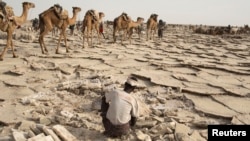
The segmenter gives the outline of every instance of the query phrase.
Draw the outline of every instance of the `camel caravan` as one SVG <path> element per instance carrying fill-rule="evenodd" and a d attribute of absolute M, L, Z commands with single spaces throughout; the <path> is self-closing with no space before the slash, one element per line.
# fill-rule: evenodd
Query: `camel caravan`
<path fill-rule="evenodd" d="M 102 24 L 106 24 L 106 31 L 110 30 L 113 34 L 113 43 L 116 43 L 118 36 L 115 34 L 120 33 L 120 37 L 121 43 L 122 45 L 124 40 L 129 40 L 129 44 L 133 43 L 131 42 L 133 33 L 137 33 L 138 37 L 133 37 L 141 40 L 143 34 L 146 34 L 146 41 L 151 40 L 156 41 L 155 37 L 158 31 L 158 39 L 162 38 L 163 31 L 166 31 L 166 27 L 171 28 L 187 28 L 194 33 L 200 34 L 215 35 L 231 34 L 233 35 L 250 33 L 250 29 L 247 24 L 243 27 L 221 26 L 210 26 L 202 25 L 198 26 L 190 25 L 189 26 L 173 24 L 167 24 L 161 20 L 158 21 L 158 15 L 154 13 L 150 15 L 146 22 L 143 17 L 138 17 L 136 21 L 131 18 L 128 14 L 124 12 L 122 13 L 112 21 L 108 21 L 104 22 L 103 19 L 106 15 L 102 12 L 99 12 L 93 9 L 87 10 L 84 16 L 82 21 L 77 21 L 77 17 L 82 8 L 78 7 L 72 7 L 73 16 L 69 17 L 68 11 L 58 4 L 55 4 L 49 8 L 39 14 L 38 17 L 32 20 L 32 26 L 35 32 L 40 30 L 38 41 L 40 45 L 42 54 L 48 54 L 48 50 L 44 42 L 45 37 L 50 31 L 55 36 L 55 31 L 59 31 L 59 37 L 55 51 L 56 54 L 60 54 L 59 49 L 61 40 L 63 39 L 66 48 L 66 52 L 69 53 L 69 48 L 67 44 L 67 35 L 66 30 L 70 27 L 68 26 L 76 25 L 78 30 L 82 33 L 82 37 L 83 43 L 82 47 L 85 48 L 85 39 L 87 39 L 87 43 L 88 47 L 93 47 L 93 38 L 96 37 L 97 39 L 97 44 L 101 44 L 100 38 L 100 34 L 102 34 L 105 40 L 106 38 L 103 33 L 103 26 L 101 30 L 100 28 Z M 14 45 L 12 39 L 12 35 L 16 28 L 22 26 L 27 20 L 28 14 L 30 9 L 35 7 L 35 3 L 25 2 L 22 3 L 23 11 L 20 16 L 15 16 L 13 9 L 5 3 L 1 1 L 0 4 L 0 28 L 3 32 L 7 32 L 7 43 L 0 55 L 0 60 L 3 60 L 4 55 L 8 48 L 11 47 L 14 58 L 19 56 L 14 53 Z M 160 23 L 164 23 L 159 29 Z"/>

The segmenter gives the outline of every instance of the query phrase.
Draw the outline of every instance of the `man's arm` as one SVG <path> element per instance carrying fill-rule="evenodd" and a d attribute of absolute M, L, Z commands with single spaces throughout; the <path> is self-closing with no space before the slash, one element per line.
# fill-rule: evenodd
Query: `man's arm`
<path fill-rule="evenodd" d="M 139 115 L 139 106 L 138 102 L 134 96 L 133 98 L 132 104 L 131 117 L 130 124 L 131 126 L 135 126 L 137 119 L 137 118 Z"/>
<path fill-rule="evenodd" d="M 106 99 L 105 94 L 102 98 L 101 109 L 101 116 L 105 116 L 106 118 L 106 114 L 107 112 L 109 107 L 109 103 L 106 103 Z"/>
<path fill-rule="evenodd" d="M 136 117 L 131 116 L 130 125 L 131 126 L 133 126 L 131 127 L 135 126 L 137 119 Z"/>

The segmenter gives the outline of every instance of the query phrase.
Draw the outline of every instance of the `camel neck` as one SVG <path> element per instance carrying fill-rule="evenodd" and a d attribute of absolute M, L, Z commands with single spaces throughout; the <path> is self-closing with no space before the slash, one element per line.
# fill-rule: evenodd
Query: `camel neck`
<path fill-rule="evenodd" d="M 99 19 L 99 22 L 102 22 L 103 18 L 101 16 Z"/>
<path fill-rule="evenodd" d="M 71 25 L 75 24 L 77 16 L 77 13 L 75 12 L 73 12 L 73 16 L 70 20 L 69 18 L 69 25 Z"/>
<path fill-rule="evenodd" d="M 22 16 L 17 17 L 19 16 L 15 17 L 16 22 L 19 24 L 20 24 L 24 23 L 27 19 L 28 13 L 28 9 L 24 7 L 23 6 L 23 11 L 21 15 Z"/>

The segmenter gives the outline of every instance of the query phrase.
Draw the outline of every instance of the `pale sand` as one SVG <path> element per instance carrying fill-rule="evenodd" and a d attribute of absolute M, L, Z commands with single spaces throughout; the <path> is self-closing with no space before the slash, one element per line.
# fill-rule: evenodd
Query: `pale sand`
<path fill-rule="evenodd" d="M 49 126 L 59 123 L 67 127 L 68 130 L 80 140 L 103 140 L 106 138 L 101 134 L 103 128 L 98 110 L 100 107 L 100 94 L 98 89 L 104 84 L 115 84 L 117 88 L 122 88 L 122 85 L 129 75 L 134 75 L 139 77 L 143 88 L 137 91 L 138 97 L 147 104 L 153 112 L 151 115 L 145 114 L 141 116 L 139 121 L 147 120 L 152 121 L 156 117 L 163 119 L 165 122 L 171 120 L 180 123 L 189 123 L 186 125 L 197 130 L 202 136 L 203 130 L 198 130 L 192 126 L 200 122 L 224 124 L 235 124 L 232 119 L 238 116 L 241 124 L 250 124 L 248 120 L 249 116 L 249 111 L 246 106 L 250 105 L 250 100 L 245 98 L 250 96 L 250 39 L 249 35 L 236 35 L 242 37 L 239 39 L 234 36 L 215 36 L 195 34 L 187 29 L 168 27 L 164 32 L 164 37 L 161 41 L 156 38 L 155 41 L 145 41 L 146 36 L 145 33 L 140 41 L 137 34 L 133 35 L 132 43 L 130 46 L 128 40 L 121 46 L 119 38 L 117 43 L 112 43 L 113 39 L 111 30 L 105 29 L 107 39 L 100 38 L 102 43 L 98 45 L 94 37 L 94 47 L 88 47 L 82 48 L 82 43 L 80 33 L 77 33 L 73 36 L 68 35 L 69 40 L 68 44 L 71 48 L 70 53 L 66 53 L 63 41 L 60 48 L 61 55 L 55 54 L 55 49 L 58 37 L 52 37 L 51 33 L 45 37 L 46 44 L 49 50 L 49 55 L 43 55 L 37 41 L 38 33 L 29 33 L 35 35 L 34 42 L 25 42 L 18 39 L 13 41 L 19 58 L 12 58 L 11 49 L 4 55 L 4 61 L 0 62 L 0 88 L 1 92 L 0 97 L 0 136 L 5 136 L 11 133 L 9 129 L 14 127 L 17 123 L 27 120 L 39 123 L 39 119 L 46 118 L 52 122 Z M 61 111 L 67 111 L 79 116 L 66 121 L 61 121 L 57 119 Z M 6 43 L 5 39 L 0 39 L 1 51 Z M 26 32 L 19 29 L 15 33 L 20 34 Z M 136 129 L 143 131 L 143 128 L 136 127 Z M 92 80 L 96 82 L 86 82 Z M 62 86 L 61 90 L 58 86 Z M 162 136 L 166 136 L 165 132 Z"/>

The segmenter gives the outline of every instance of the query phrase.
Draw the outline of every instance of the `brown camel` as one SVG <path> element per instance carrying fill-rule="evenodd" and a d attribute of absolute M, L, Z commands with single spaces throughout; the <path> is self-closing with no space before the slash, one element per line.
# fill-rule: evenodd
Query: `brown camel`
<path fill-rule="evenodd" d="M 73 16 L 74 17 L 70 18 L 67 16 L 65 14 L 63 18 L 62 15 L 59 15 L 55 8 L 51 7 L 51 8 L 47 10 L 40 14 L 39 13 L 40 28 L 40 32 L 39 41 L 42 53 L 44 54 L 45 52 L 48 53 L 47 47 L 45 46 L 44 41 L 44 36 L 46 35 L 55 27 L 59 28 L 61 30 L 55 54 L 59 54 L 59 46 L 61 41 L 62 35 L 64 38 L 65 45 L 66 47 L 66 51 L 68 54 L 69 50 L 67 44 L 66 32 L 66 28 L 70 25 L 71 25 L 75 24 L 77 16 L 77 15 L 81 10 L 81 8 L 77 7 L 72 7 L 73 9 Z"/>
<path fill-rule="evenodd" d="M 83 46 L 84 48 L 85 35 L 84 35 L 86 27 L 87 29 L 87 39 L 88 47 L 90 44 L 92 47 L 93 43 L 93 29 L 95 29 L 97 33 L 98 39 L 98 45 L 99 43 L 100 38 L 99 35 L 100 35 L 99 30 L 99 25 L 102 21 L 102 18 L 106 15 L 102 12 L 98 12 L 95 10 L 91 10 L 93 9 L 89 10 L 85 13 L 85 14 L 82 25 L 83 29 L 82 28 L 83 38 Z M 89 42 L 89 33 L 91 37 L 91 44 Z"/>
<path fill-rule="evenodd" d="M 140 40 L 140 34 L 139 29 L 144 20 L 144 18 L 138 17 L 136 22 L 134 21 L 129 22 L 128 26 L 128 30 L 127 28 L 130 42 L 131 45 L 131 37 L 133 33 L 133 29 L 137 30 L 137 32 Z"/>
<path fill-rule="evenodd" d="M 0 59 L 2 62 L 3 58 L 3 57 L 8 48 L 11 46 L 14 59 L 15 58 L 19 56 L 15 54 L 14 49 L 12 38 L 12 35 L 15 29 L 26 21 L 28 16 L 28 12 L 30 8 L 34 8 L 35 6 L 35 4 L 28 2 L 23 2 L 22 4 L 23 8 L 23 12 L 22 12 L 21 16 L 14 16 L 12 21 L 7 22 L 3 21 L 3 18 L 0 18 L 0 28 L 3 32 L 7 32 L 7 44 L 5 48 L 3 50 L 0 55 Z M 8 24 L 7 26 L 5 25 Z M 8 28 L 5 28 L 6 27 Z"/>
<path fill-rule="evenodd" d="M 158 15 L 156 14 L 151 14 L 151 15 L 147 22 L 147 41 L 149 36 L 150 39 L 153 39 L 154 37 L 155 32 L 156 34 L 157 28 L 157 21 Z M 150 35 L 148 35 L 149 33 L 150 31 Z"/>
<path fill-rule="evenodd" d="M 116 32 L 121 31 L 122 29 L 123 33 L 123 36 L 121 42 L 121 44 L 126 36 L 128 28 L 129 23 L 131 22 L 131 18 L 125 13 L 123 12 L 120 16 L 114 19 L 113 28 L 113 38 L 115 43 L 116 41 L 116 35 L 115 37 Z"/>

